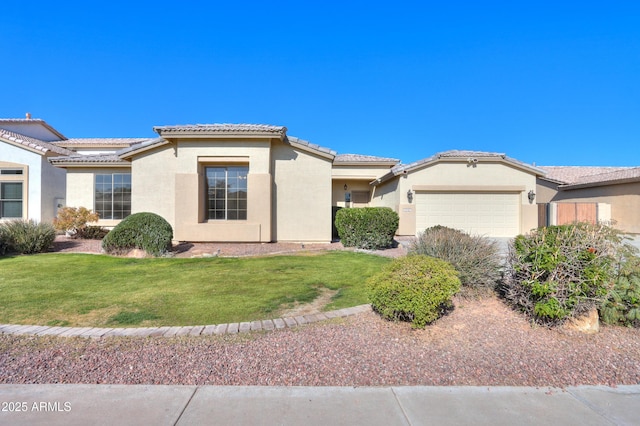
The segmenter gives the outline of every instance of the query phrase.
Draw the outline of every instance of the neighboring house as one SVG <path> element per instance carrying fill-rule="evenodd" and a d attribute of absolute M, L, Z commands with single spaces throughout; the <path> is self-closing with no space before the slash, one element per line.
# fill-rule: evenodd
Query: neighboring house
<path fill-rule="evenodd" d="M 469 151 L 447 151 L 410 164 L 401 164 L 397 159 L 354 154 L 341 154 L 288 135 L 286 127 L 249 124 L 215 124 L 154 127 L 157 139 L 109 139 L 105 138 L 67 139 L 40 120 L 0 120 L 0 129 L 13 124 L 0 138 L 0 156 L 9 174 L 18 164 L 29 169 L 29 183 L 34 174 L 34 157 L 25 161 L 23 151 L 39 157 L 41 168 L 57 175 L 56 185 L 43 186 L 44 174 L 38 171 L 41 191 L 27 194 L 24 186 L 21 200 L 11 198 L 21 189 L 11 183 L 27 175 L 0 175 L 6 186 L 2 201 L 11 215 L 20 216 L 15 202 L 20 201 L 26 206 L 49 204 L 47 214 L 21 214 L 39 220 L 52 220 L 57 205 L 83 206 L 100 213 L 99 225 L 111 227 L 131 213 L 147 211 L 161 215 L 173 226 L 175 240 L 195 241 L 269 242 L 273 241 L 328 242 L 335 236 L 332 226 L 335 211 L 345 207 L 386 206 L 398 212 L 400 219 L 399 235 L 414 235 L 431 226 L 442 225 L 492 237 L 512 237 L 538 226 L 538 202 L 547 194 L 545 170 L 496 153 Z"/>
<path fill-rule="evenodd" d="M 32 219 L 38 221 L 51 221 L 56 215 L 58 205 L 64 204 L 65 192 L 65 171 L 51 165 L 48 159 L 55 156 L 73 154 L 70 150 L 57 146 L 53 143 L 66 138 L 42 120 L 22 119 L 0 119 L 0 221 L 15 219 Z"/>
<path fill-rule="evenodd" d="M 572 166 L 539 166 L 547 175 L 538 179 L 538 202 L 549 206 L 546 215 L 548 224 L 559 224 L 566 223 L 576 220 L 586 220 L 610 223 L 617 228 L 628 233 L 640 233 L 640 167 L 594 167 Z"/>

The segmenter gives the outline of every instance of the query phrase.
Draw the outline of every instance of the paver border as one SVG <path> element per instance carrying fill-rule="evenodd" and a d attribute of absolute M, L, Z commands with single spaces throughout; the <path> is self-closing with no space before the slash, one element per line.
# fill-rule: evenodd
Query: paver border
<path fill-rule="evenodd" d="M 366 304 L 353 307 L 340 309 L 332 311 L 289 317 L 223 324 L 203 325 L 191 326 L 123 328 L 71 327 L 7 324 L 0 324 L 0 334 L 11 335 L 24 335 L 70 337 L 90 338 L 97 339 L 127 336 L 148 337 L 200 336 L 244 333 L 260 331 L 267 332 L 288 328 L 298 327 L 331 319 L 351 316 L 371 310 L 371 305 Z"/>

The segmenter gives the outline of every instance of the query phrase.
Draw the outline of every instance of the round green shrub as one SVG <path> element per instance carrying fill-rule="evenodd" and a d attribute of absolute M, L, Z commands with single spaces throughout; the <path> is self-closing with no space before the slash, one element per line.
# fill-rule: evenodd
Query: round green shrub
<path fill-rule="evenodd" d="M 56 232 L 52 224 L 30 220 L 13 220 L 0 225 L 3 229 L 1 233 L 0 239 L 4 240 L 4 243 L 0 243 L 4 248 L 0 247 L 0 250 L 11 251 L 23 254 L 33 254 L 48 251 L 54 243 Z"/>
<path fill-rule="evenodd" d="M 166 253 L 171 247 L 171 243 L 173 236 L 173 231 L 171 225 L 162 217 L 153 213 L 143 212 L 130 215 L 124 219 L 112 230 L 106 235 L 102 241 L 102 247 L 107 253 L 114 254 L 122 254 L 132 249 L 136 248 L 141 249 L 154 256 L 160 256 Z"/>
<path fill-rule="evenodd" d="M 501 279 L 502 261 L 499 254 L 498 243 L 483 236 L 472 236 L 462 231 L 442 226 L 436 226 L 427 229 L 421 233 L 409 249 L 409 253 L 426 255 L 444 260 L 453 265 L 458 272 L 462 287 L 461 296 L 470 297 L 485 295 L 492 292 Z"/>
<path fill-rule="evenodd" d="M 342 244 L 346 247 L 353 247 L 374 250 L 390 247 L 393 243 L 393 239 L 399 225 L 399 217 L 397 213 L 391 209 L 386 207 L 366 207 L 362 208 L 344 208 L 336 212 L 335 225 Z"/>
<path fill-rule="evenodd" d="M 534 322 L 547 325 L 555 325 L 563 323 L 566 319 L 583 315 L 593 308 L 599 308 L 607 299 L 612 289 L 621 250 L 623 246 L 619 232 L 607 226 L 582 223 L 571 225 L 551 226 L 534 230 L 528 235 L 518 235 L 511 245 L 502 292 L 509 303 L 529 316 Z"/>
<path fill-rule="evenodd" d="M 373 309 L 387 319 L 394 320 L 410 321 L 413 328 L 424 328 L 426 324 L 433 322 L 453 306 L 452 297 L 460 290 L 460 282 L 457 272 L 453 266 L 443 260 L 421 255 L 411 255 L 393 260 L 382 271 L 368 279 L 367 284 L 368 295 Z"/>

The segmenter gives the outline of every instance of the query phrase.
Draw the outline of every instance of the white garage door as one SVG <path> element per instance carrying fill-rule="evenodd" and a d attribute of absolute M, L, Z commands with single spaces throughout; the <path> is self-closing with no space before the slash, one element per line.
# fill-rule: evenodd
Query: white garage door
<path fill-rule="evenodd" d="M 495 237 L 512 237 L 520 233 L 520 195 L 516 193 L 416 193 L 416 224 L 417 232 L 421 232 L 427 228 L 438 225 L 459 229 L 471 234 Z"/>

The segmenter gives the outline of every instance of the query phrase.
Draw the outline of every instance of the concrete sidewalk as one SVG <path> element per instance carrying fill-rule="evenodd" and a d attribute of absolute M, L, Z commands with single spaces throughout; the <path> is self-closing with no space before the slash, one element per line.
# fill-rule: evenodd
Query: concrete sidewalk
<path fill-rule="evenodd" d="M 486 387 L 259 387 L 132 385 L 0 385 L 0 425 L 135 425 L 144 424 L 163 425 L 226 424 L 249 425 L 419 425 L 423 424 L 440 425 L 530 425 L 551 424 L 574 425 L 640 425 L 640 385 L 613 388 L 601 386 L 586 386 L 565 388 Z"/>

